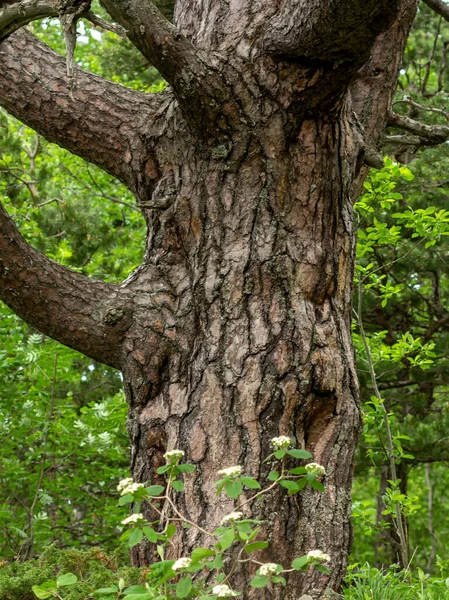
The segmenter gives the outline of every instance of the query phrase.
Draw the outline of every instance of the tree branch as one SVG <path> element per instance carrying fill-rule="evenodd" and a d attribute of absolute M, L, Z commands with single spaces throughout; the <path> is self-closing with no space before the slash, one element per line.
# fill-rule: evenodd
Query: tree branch
<path fill-rule="evenodd" d="M 442 0 L 423 0 L 423 2 L 435 12 L 449 22 L 449 4 L 447 4 Z"/>
<path fill-rule="evenodd" d="M 287 0 L 269 23 L 264 39 L 264 45 L 270 53 L 284 57 L 299 58 L 315 61 L 354 63 L 360 66 L 368 59 L 373 41 L 379 34 L 390 26 L 396 15 L 400 2 L 396 0 L 336 0 Z"/>
<path fill-rule="evenodd" d="M 75 273 L 44 256 L 32 248 L 22 237 L 4 208 L 0 204 L 0 298 L 15 312 L 28 323 L 54 339 L 98 361 L 116 368 L 121 369 L 123 337 L 131 322 L 132 304 L 127 291 L 115 285 L 94 281 Z"/>
<path fill-rule="evenodd" d="M 49 0 L 24 0 L 20 3 L 16 0 L 12 2 L 7 0 L 3 2 L 0 8 L 0 41 L 18 29 L 34 20 L 50 17 L 54 17 L 58 16 L 58 12 L 56 8 L 56 4 L 52 4 Z"/>
<path fill-rule="evenodd" d="M 3 0 L 0 7 L 0 42 L 18 29 L 35 20 L 51 17 L 59 17 L 59 14 L 56 3 L 49 0 L 23 0 L 19 2 L 18 0 Z M 90 21 L 93 25 L 113 32 L 122 37 L 126 34 L 123 29 L 105 21 L 93 13 L 92 11 L 88 10 L 81 16 Z"/>
<path fill-rule="evenodd" d="M 441 125 L 427 125 L 405 116 L 399 115 L 391 111 L 388 120 L 388 126 L 401 129 L 412 135 L 411 136 L 397 135 L 391 135 L 386 138 L 388 142 L 404 143 L 409 145 L 426 146 L 436 146 L 449 140 L 449 126 Z"/>
<path fill-rule="evenodd" d="M 199 50 L 173 25 L 169 22 L 152 2 L 143 2 L 139 0 L 101 0 L 102 4 L 114 20 L 125 29 L 130 40 L 142 54 L 162 75 L 173 89 L 183 111 L 194 128 L 208 138 L 216 136 L 232 122 L 240 127 L 240 111 L 236 102 L 218 67 L 214 67 L 207 54 Z M 224 111 L 223 105 L 228 106 Z"/>
<path fill-rule="evenodd" d="M 370 60 L 359 70 L 350 85 L 353 111 L 362 133 L 365 148 L 371 153 L 378 149 L 385 129 L 401 63 L 409 32 L 416 13 L 418 0 L 401 0 L 398 14 L 396 19 L 389 29 L 377 37 L 372 48 Z M 352 195 L 355 199 L 359 195 L 362 185 L 367 173 L 366 169 L 361 169 L 360 173 L 353 186 Z"/>
<path fill-rule="evenodd" d="M 148 160 L 149 156 L 142 134 L 143 125 L 153 119 L 164 100 L 160 95 L 149 95 L 125 88 L 78 69 L 75 87 L 69 95 L 70 81 L 67 77 L 65 60 L 29 33 L 21 30 L 0 44 L 0 104 L 12 114 L 51 141 L 96 165 L 118 178 L 138 197 L 147 199 L 151 182 L 139 176 L 145 170 L 142 166 L 142 160 Z"/>

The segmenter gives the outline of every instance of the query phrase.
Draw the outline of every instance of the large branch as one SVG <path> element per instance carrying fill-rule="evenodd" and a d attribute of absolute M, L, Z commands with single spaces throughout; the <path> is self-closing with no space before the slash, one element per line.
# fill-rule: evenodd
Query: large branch
<path fill-rule="evenodd" d="M 102 4 L 114 20 L 125 29 L 130 40 L 143 55 L 163 76 L 173 89 L 183 111 L 198 132 L 209 138 L 215 136 L 231 122 L 240 127 L 240 111 L 234 98 L 220 71 L 220 61 L 210 60 L 207 54 L 199 50 L 173 25 L 169 22 L 151 1 L 131 0 L 101 0 Z"/>
<path fill-rule="evenodd" d="M 78 69 L 74 88 L 70 91 L 70 81 L 67 77 L 65 60 L 29 33 L 21 30 L 0 44 L 0 104 L 9 112 L 47 138 L 117 177 L 138 196 L 148 197 L 147 183 L 137 176 L 142 170 L 142 164 L 135 161 L 148 157 L 142 149 L 141 127 L 153 118 L 161 104 L 161 99 L 156 95 L 149 95 L 125 88 Z"/>
<path fill-rule="evenodd" d="M 449 22 L 449 4 L 448 4 L 442 0 L 422 0 L 428 6 L 435 12 Z"/>
<path fill-rule="evenodd" d="M 371 47 L 375 38 L 389 27 L 397 14 L 399 0 L 284 0 L 281 8 L 269 23 L 264 40 L 266 49 L 273 54 L 288 58 L 299 58 L 315 61 L 362 64 L 368 59 Z"/>
<path fill-rule="evenodd" d="M 123 335 L 130 324 L 132 308 L 124 290 L 114 285 L 90 280 L 54 262 L 33 249 L 23 238 L 2 206 L 0 204 L 0 297 L 8 306 L 28 323 L 54 339 L 98 361 L 117 368 L 121 368 Z M 117 319 L 117 306 L 120 306 L 120 319 Z"/>
<path fill-rule="evenodd" d="M 0 41 L 21 27 L 32 21 L 48 17 L 53 17 L 58 15 L 56 5 L 47 0 L 25 0 L 21 2 L 5 0 L 0 7 Z"/>
<path fill-rule="evenodd" d="M 412 136 L 395 135 L 386 137 L 387 141 L 392 142 L 416 146 L 437 146 L 449 140 L 449 126 L 441 125 L 428 125 L 415 120 L 409 117 L 390 112 L 388 123 L 390 127 L 401 129 L 412 135 Z"/>

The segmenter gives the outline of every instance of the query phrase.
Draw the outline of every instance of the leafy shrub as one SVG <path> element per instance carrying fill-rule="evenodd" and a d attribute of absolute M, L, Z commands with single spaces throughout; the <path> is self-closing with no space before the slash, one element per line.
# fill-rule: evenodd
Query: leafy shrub
<path fill-rule="evenodd" d="M 143 576 L 139 569 L 129 567 L 129 557 L 128 550 L 122 546 L 114 553 L 107 555 L 99 548 L 93 548 L 86 551 L 75 549 L 61 550 L 54 546 L 50 546 L 39 558 L 21 563 L 16 562 L 0 566 L 0 600 L 37 600 L 31 586 L 39 585 L 49 580 L 54 580 L 61 574 L 70 572 L 77 575 L 78 581 L 75 585 L 65 588 L 64 600 L 85 600 L 95 589 L 113 584 L 121 577 L 131 584 L 136 584 L 140 582 Z"/>

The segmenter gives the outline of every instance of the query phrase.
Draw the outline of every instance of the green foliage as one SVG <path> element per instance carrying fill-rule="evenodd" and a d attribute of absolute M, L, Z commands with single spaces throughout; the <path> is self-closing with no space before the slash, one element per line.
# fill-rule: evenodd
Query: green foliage
<path fill-rule="evenodd" d="M 127 439 L 125 428 L 126 406 L 120 387 L 120 379 L 115 373 L 59 345 L 39 334 L 27 331 L 13 314 L 1 308 L 0 334 L 6 342 L 0 355 L 0 366 L 5 374 L 0 380 L 0 441 L 2 448 L 2 460 L 0 464 L 0 544 L 2 556 L 8 558 L 17 555 L 28 558 L 54 541 L 75 546 L 86 544 L 110 544 L 118 514 L 114 498 L 117 473 L 126 473 L 127 465 L 126 453 Z"/>
<path fill-rule="evenodd" d="M 345 600 L 449 600 L 449 579 L 443 575 L 443 570 L 440 570 L 440 578 L 431 578 L 419 568 L 414 576 L 410 571 L 400 571 L 393 565 L 388 570 L 382 571 L 372 567 L 368 564 L 359 567 L 356 563 L 350 567 L 345 583 L 344 596 Z"/>
<path fill-rule="evenodd" d="M 119 579 L 127 580 L 130 584 L 137 584 L 142 580 L 143 574 L 138 569 L 127 566 L 128 560 L 127 552 L 122 548 L 108 555 L 98 548 L 93 548 L 89 550 L 78 550 L 74 549 L 60 550 L 55 546 L 51 546 L 37 559 L 29 560 L 23 563 L 14 562 L 10 564 L 4 563 L 0 566 L 0 600 L 34 600 L 38 597 L 44 597 L 33 593 L 33 588 L 38 590 L 56 590 L 66 600 L 84 600 L 101 586 L 114 586 Z"/>

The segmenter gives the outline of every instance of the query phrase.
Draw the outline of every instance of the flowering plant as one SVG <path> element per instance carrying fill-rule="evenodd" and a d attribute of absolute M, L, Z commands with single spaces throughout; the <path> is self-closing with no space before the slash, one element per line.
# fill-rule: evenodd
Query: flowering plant
<path fill-rule="evenodd" d="M 258 559 L 258 552 L 269 547 L 269 542 L 261 539 L 263 522 L 252 518 L 250 507 L 252 503 L 278 486 L 284 487 L 288 495 L 298 494 L 306 485 L 323 492 L 324 488 L 322 481 L 326 474 L 325 468 L 316 462 L 291 467 L 291 459 L 309 461 L 312 457 L 309 452 L 293 447 L 294 441 L 288 436 L 277 436 L 270 441 L 273 451 L 264 462 L 271 462 L 272 468 L 267 475 L 267 483 L 264 488 L 256 478 L 246 473 L 240 464 L 218 470 L 219 479 L 215 483 L 217 494 L 223 494 L 234 502 L 233 511 L 222 516 L 215 530 L 207 531 L 180 512 L 174 493 L 184 492 L 184 477 L 194 470 L 194 465 L 180 463 L 185 454 L 182 450 L 172 449 L 163 454 L 167 463 L 156 470 L 165 480 L 165 485 L 150 485 L 127 478 L 119 482 L 117 488 L 120 493 L 119 505 L 133 504 L 133 513 L 120 522 L 127 527 L 121 536 L 131 548 L 144 540 L 155 545 L 155 550 L 161 560 L 152 564 L 147 574 L 144 585 L 127 587 L 122 579 L 117 587 L 97 590 L 93 596 L 98 600 L 114 600 L 122 597 L 143 600 L 165 600 L 189 598 L 201 600 L 211 600 L 241 596 L 241 592 L 233 588 L 233 574 L 240 563 L 252 563 L 255 574 L 249 583 L 254 589 L 281 585 L 285 587 L 289 573 L 315 568 L 325 573 L 330 573 L 324 563 L 331 561 L 329 555 L 319 549 L 311 549 L 306 555 L 295 558 L 288 569 L 275 562 L 263 562 Z M 207 547 L 194 548 L 189 556 L 181 556 L 175 560 L 166 558 L 166 552 L 174 535 L 178 536 L 177 547 L 182 533 L 180 525 L 188 529 L 196 529 L 207 541 Z M 150 521 L 146 515 L 157 515 L 156 520 Z M 245 492 L 244 500 L 239 498 Z M 205 576 L 198 576 L 203 571 Z"/>

